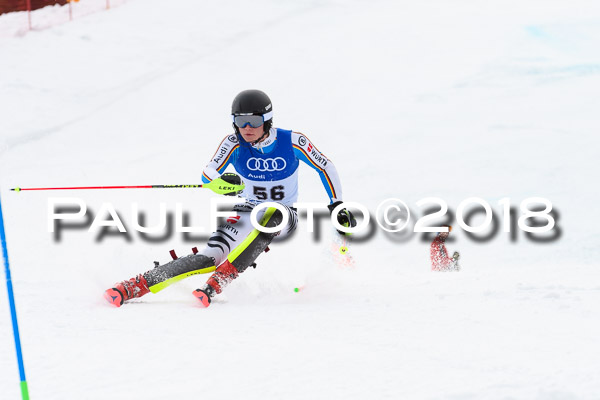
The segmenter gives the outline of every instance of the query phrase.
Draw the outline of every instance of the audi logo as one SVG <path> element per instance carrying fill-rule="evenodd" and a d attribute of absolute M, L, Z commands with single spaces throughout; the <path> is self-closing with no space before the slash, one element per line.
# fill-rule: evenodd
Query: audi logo
<path fill-rule="evenodd" d="M 263 159 L 253 157 L 248 159 L 247 164 L 247 168 L 252 171 L 272 172 L 276 171 L 280 171 L 286 168 L 286 162 L 284 158 L 280 157 Z"/>

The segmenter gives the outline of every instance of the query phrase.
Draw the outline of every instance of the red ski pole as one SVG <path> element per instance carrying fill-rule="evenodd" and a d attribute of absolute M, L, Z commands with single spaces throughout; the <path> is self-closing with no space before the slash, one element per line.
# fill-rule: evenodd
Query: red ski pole
<path fill-rule="evenodd" d="M 46 187 L 24 188 L 12 188 L 11 191 L 21 192 L 22 191 L 37 191 L 60 190 L 87 190 L 110 189 L 141 189 L 164 188 L 202 188 L 204 185 L 138 185 L 136 186 L 89 186 L 67 187 Z"/>
<path fill-rule="evenodd" d="M 12 188 L 11 191 L 21 192 L 24 191 L 38 191 L 61 190 L 93 190 L 116 189 L 153 189 L 176 188 L 207 188 L 218 194 L 236 194 L 244 189 L 244 184 L 239 180 L 232 183 L 227 181 L 222 178 L 218 178 L 206 184 L 176 185 L 148 185 L 126 186 L 95 186 L 63 187 L 56 187 L 16 188 Z"/>

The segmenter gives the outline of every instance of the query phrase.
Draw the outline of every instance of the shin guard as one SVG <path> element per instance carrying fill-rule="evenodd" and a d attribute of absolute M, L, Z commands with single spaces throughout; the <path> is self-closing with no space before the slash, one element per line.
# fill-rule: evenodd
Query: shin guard
<path fill-rule="evenodd" d="M 207 273 L 211 272 L 215 270 L 214 261 L 213 259 L 200 254 L 192 254 L 182 257 L 159 266 L 143 274 L 148 283 L 149 290 L 153 293 L 157 293 L 173 283 L 193 275 Z"/>

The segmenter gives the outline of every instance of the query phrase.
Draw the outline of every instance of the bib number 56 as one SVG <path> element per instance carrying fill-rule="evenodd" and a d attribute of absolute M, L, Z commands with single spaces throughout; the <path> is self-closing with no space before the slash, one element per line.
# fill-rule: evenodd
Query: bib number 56
<path fill-rule="evenodd" d="M 270 188 L 270 199 L 276 201 L 281 200 L 285 197 L 284 190 L 284 186 L 280 185 Z M 267 188 L 265 187 L 254 186 L 253 193 L 256 198 L 260 200 L 266 200 L 269 198 Z"/>

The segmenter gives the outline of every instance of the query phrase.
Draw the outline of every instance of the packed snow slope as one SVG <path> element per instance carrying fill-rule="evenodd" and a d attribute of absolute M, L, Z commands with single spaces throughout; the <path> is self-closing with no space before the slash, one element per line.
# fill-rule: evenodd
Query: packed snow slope
<path fill-rule="evenodd" d="M 600 88 L 600 4 L 581 0 L 486 1 L 258 1 L 128 0 L 117 7 L 43 29 L 0 38 L 0 185 L 27 378 L 32 399 L 208 398 L 213 399 L 597 399 L 600 392 L 600 310 L 598 167 Z M 115 283 L 150 269 L 154 260 L 168 262 L 170 248 L 182 255 L 203 244 L 208 234 L 164 233 L 145 238 L 134 230 L 132 204 L 137 202 L 149 225 L 158 223 L 161 201 L 171 213 L 180 202 L 192 225 L 208 227 L 211 191 L 187 189 L 11 193 L 12 187 L 172 184 L 199 184 L 202 170 L 231 128 L 229 108 L 234 95 L 247 88 L 262 88 L 273 100 L 276 126 L 305 133 L 338 167 L 346 200 L 361 203 L 374 213 L 381 201 L 391 197 L 404 200 L 414 213 L 409 229 L 425 211 L 415 203 L 426 197 L 442 197 L 453 212 L 468 197 L 480 197 L 491 205 L 499 229 L 484 240 L 475 240 L 456 225 L 447 248 L 461 252 L 461 272 L 433 273 L 429 265 L 429 239 L 415 233 L 389 234 L 372 223 L 373 231 L 357 234 L 349 246 L 356 267 L 341 268 L 331 254 L 332 228 L 322 220 L 318 237 L 308 232 L 304 217 L 293 239 L 277 243 L 206 309 L 200 308 L 190 293 L 207 279 L 198 275 L 117 309 L 105 304 L 101 293 Z M 129 234 L 100 235 L 83 227 L 48 233 L 48 202 L 50 197 L 76 197 L 85 201 L 91 219 L 109 202 L 122 218 Z M 556 212 L 557 225 L 544 242 L 533 240 L 516 226 L 504 233 L 501 200 L 508 197 L 518 218 L 520 202 L 529 197 L 547 197 Z M 19 399 L 19 379 L 5 286 L 0 284 L 0 398 Z M 302 165 L 300 175 L 300 202 L 327 202 L 326 195 L 315 172 Z M 19 32 L 14 14 L 0 16 L 2 32 Z M 37 10 L 33 18 L 49 21 L 49 10 Z M 480 213 L 470 222 L 475 226 L 484 219 Z"/>

